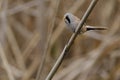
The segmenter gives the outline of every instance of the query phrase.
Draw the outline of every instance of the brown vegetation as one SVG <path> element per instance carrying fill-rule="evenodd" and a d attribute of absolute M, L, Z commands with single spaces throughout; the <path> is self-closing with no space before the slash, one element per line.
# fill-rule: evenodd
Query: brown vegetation
<path fill-rule="evenodd" d="M 40 80 L 44 80 L 46 77 L 62 51 L 65 45 L 68 41 L 72 33 L 65 27 L 65 23 L 63 21 L 63 17 L 66 12 L 70 12 L 81 18 L 84 14 L 89 5 L 91 0 L 0 0 L 0 80 L 38 80 L 39 77 Z M 119 34 L 120 36 L 120 0 L 99 0 L 97 4 L 87 20 L 86 24 L 93 26 L 100 26 L 109 28 L 107 31 L 94 31 L 87 32 L 82 35 L 78 36 L 71 48 L 69 52 L 66 56 L 61 66 L 55 75 L 53 80 L 120 80 L 120 39 Z"/>

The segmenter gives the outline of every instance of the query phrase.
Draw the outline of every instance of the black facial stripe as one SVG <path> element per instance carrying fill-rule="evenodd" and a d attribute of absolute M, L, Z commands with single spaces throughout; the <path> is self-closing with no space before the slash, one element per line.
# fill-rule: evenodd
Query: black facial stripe
<path fill-rule="evenodd" d="M 69 23 L 71 23 L 69 17 L 67 15 L 66 18 L 67 19 Z"/>

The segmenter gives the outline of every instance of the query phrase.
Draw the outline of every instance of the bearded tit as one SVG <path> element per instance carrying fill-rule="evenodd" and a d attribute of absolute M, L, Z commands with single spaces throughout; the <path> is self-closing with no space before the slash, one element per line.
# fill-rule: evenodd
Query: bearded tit
<path fill-rule="evenodd" d="M 66 13 L 64 16 L 64 20 L 68 28 L 73 32 L 75 32 L 75 30 L 78 25 L 80 21 L 80 19 L 75 16 L 74 15 L 70 13 Z M 84 26 L 82 27 L 80 33 L 83 33 L 87 31 L 94 30 L 106 30 L 108 28 L 102 27 L 94 27 L 86 25 L 82 25 Z"/>

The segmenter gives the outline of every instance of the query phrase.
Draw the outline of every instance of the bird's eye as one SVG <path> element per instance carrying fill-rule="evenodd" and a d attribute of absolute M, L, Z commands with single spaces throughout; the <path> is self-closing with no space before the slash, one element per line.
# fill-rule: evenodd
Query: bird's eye
<path fill-rule="evenodd" d="M 71 22 L 68 16 L 66 16 L 66 18 L 64 19 L 66 19 L 68 23 L 72 23 Z"/>

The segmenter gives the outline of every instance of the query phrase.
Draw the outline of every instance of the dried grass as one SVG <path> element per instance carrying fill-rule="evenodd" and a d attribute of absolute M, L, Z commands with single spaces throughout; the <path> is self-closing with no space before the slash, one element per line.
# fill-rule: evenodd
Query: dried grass
<path fill-rule="evenodd" d="M 41 65 L 41 60 L 43 56 L 43 53 L 48 53 L 45 56 L 45 61 L 43 65 L 44 66 L 40 75 L 41 79 L 39 80 L 44 80 L 48 74 L 54 63 L 58 57 L 59 53 L 60 53 L 70 37 L 71 34 L 69 30 L 66 29 L 63 20 L 63 15 L 67 12 L 71 12 L 81 18 L 86 10 L 90 2 L 89 0 L 60 0 L 59 6 L 57 12 L 55 11 L 56 7 L 56 2 L 53 0 L 0 0 L 0 65 L 0 80 L 35 80 L 36 76 L 38 72 L 39 65 Z M 96 7 L 91 14 L 85 24 L 108 27 L 108 31 L 98 32 L 88 32 L 77 38 L 74 43 L 68 55 L 67 54 L 63 63 L 58 71 L 54 76 L 53 80 L 119 80 L 120 78 L 120 37 L 119 39 L 120 31 L 120 0 L 99 0 Z M 48 44 L 48 48 L 46 50 L 45 48 Z M 53 18 L 54 17 L 57 19 L 53 20 Z M 52 22 L 52 27 L 51 25 Z"/>

